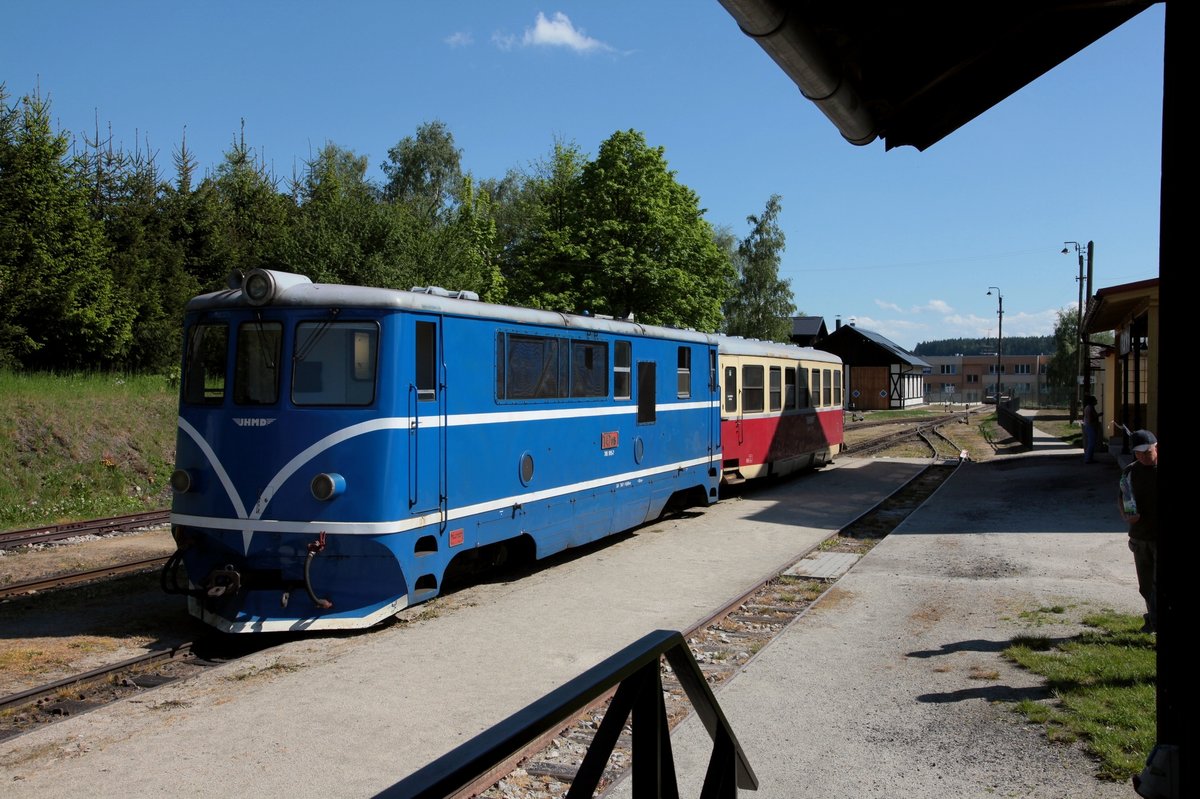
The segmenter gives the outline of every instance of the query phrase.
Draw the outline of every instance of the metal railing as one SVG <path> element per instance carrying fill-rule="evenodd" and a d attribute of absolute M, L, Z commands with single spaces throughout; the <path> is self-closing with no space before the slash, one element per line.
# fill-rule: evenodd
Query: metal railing
<path fill-rule="evenodd" d="M 568 722 L 591 703 L 617 685 L 615 694 L 566 795 L 568 799 L 593 796 L 627 719 L 632 721 L 632 795 L 679 799 L 659 662 L 665 656 L 714 744 L 701 793 L 701 799 L 734 799 L 739 788 L 757 790 L 757 779 L 684 639 L 678 631 L 659 630 L 649 634 L 467 742 L 377 794 L 376 799 L 444 799 L 464 790 L 549 730 Z"/>

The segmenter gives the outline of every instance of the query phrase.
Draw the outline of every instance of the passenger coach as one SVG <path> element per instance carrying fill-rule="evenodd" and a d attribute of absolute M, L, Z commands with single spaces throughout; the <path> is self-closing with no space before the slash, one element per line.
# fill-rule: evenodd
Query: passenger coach
<path fill-rule="evenodd" d="M 721 412 L 722 462 L 723 482 L 733 484 L 760 477 L 784 475 L 799 470 L 828 464 L 840 450 L 843 442 L 842 361 L 836 356 L 816 349 L 735 338 L 721 337 L 719 343 L 723 396 Z"/>

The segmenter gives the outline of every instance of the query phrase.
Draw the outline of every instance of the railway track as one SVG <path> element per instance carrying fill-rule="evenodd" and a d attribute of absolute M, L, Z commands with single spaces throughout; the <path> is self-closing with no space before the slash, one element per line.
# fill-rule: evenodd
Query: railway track
<path fill-rule="evenodd" d="M 0 600 L 50 590 L 76 586 L 127 575 L 150 571 L 162 567 L 169 558 L 159 557 L 123 563 L 101 568 L 69 573 L 29 582 L 0 585 Z"/>
<path fill-rule="evenodd" d="M 812 576 L 824 567 L 808 568 L 805 561 L 823 561 L 805 555 L 724 606 L 683 634 L 703 672 L 713 689 L 742 670 L 754 655 L 822 599 L 841 575 L 835 572 L 831 577 Z M 552 799 L 566 794 L 616 689 L 581 712 L 569 726 L 553 729 L 478 782 L 453 795 L 450 799 Z M 932 464 L 884 501 L 850 523 L 820 547 L 820 554 L 844 555 L 854 563 L 930 496 L 958 468 L 956 464 Z M 684 691 L 665 662 L 661 665 L 668 723 L 672 729 L 692 712 Z M 632 736 L 627 723 L 602 779 L 600 797 L 627 774 L 631 764 Z"/>
<path fill-rule="evenodd" d="M 98 519 L 65 523 L 29 529 L 0 532 L 0 549 L 6 549 L 33 544 L 57 541 L 85 535 L 105 535 L 134 530 L 168 523 L 170 514 L 170 510 L 160 510 Z"/>
<path fill-rule="evenodd" d="M 735 675 L 758 651 L 821 599 L 837 579 L 810 575 L 802 568 L 813 553 L 807 553 L 772 577 L 756 585 L 687 631 L 685 636 L 710 684 L 716 686 Z M 217 657 L 197 657 L 195 644 L 187 642 L 0 698 L 0 741 L 36 727 L 88 711 L 170 682 L 187 678 L 219 662 L 227 662 L 249 652 L 218 652 Z M 604 713 L 608 695 L 598 700 L 568 727 L 552 730 L 493 774 L 491 779 L 456 796 L 490 799 L 562 797 Z M 934 463 L 881 503 L 853 521 L 819 547 L 822 553 L 846 555 L 854 561 L 889 533 L 953 472 L 954 466 Z M 668 718 L 673 726 L 691 713 L 683 691 L 664 662 L 664 688 L 667 693 Z M 627 730 L 611 761 L 604 783 L 616 782 L 629 764 L 631 742 Z M 154 559 L 128 565 L 144 571 L 158 566 L 166 559 Z M 279 642 L 256 638 L 250 651 L 258 651 Z M 112 568 L 93 571 L 91 579 L 99 579 Z M 15 592 L 20 586 L 7 586 L 5 591 Z"/>

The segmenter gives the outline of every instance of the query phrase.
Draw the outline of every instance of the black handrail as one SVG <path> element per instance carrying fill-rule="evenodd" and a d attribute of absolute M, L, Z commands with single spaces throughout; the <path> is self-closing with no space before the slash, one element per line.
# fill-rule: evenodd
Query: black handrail
<path fill-rule="evenodd" d="M 662 629 L 643 637 L 530 705 L 376 795 L 376 799 L 443 799 L 465 788 L 544 733 L 565 722 L 616 685 L 617 691 L 567 794 L 568 799 L 593 796 L 625 722 L 632 715 L 632 775 L 634 796 L 678 797 L 660 671 L 660 659 L 665 655 L 714 744 L 701 795 L 702 799 L 734 799 L 738 788 L 757 790 L 758 780 L 681 633 Z"/>

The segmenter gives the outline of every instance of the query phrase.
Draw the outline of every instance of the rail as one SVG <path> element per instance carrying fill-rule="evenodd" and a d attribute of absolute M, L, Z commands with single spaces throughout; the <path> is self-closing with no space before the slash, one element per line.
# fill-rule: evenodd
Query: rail
<path fill-rule="evenodd" d="M 700 796 L 716 799 L 734 799 L 739 788 L 757 790 L 757 778 L 680 631 L 659 630 L 649 634 L 467 742 L 377 794 L 376 799 L 443 799 L 459 792 L 493 770 L 495 766 L 549 730 L 564 723 L 616 686 L 615 695 L 566 795 L 567 799 L 593 796 L 627 719 L 632 729 L 632 784 L 634 796 L 678 797 L 660 669 L 661 658 L 665 656 L 714 744 Z"/>

